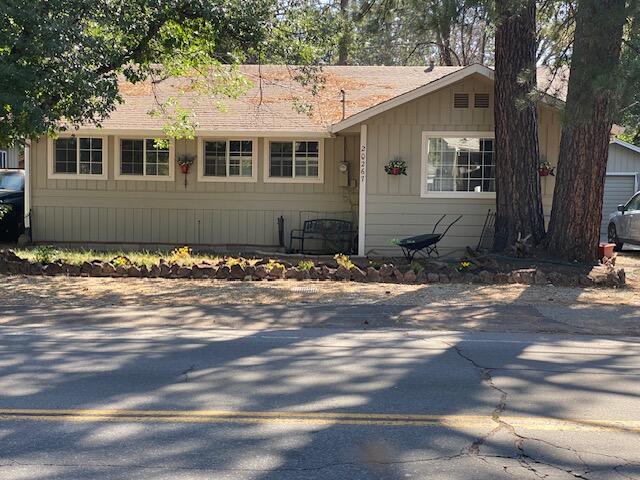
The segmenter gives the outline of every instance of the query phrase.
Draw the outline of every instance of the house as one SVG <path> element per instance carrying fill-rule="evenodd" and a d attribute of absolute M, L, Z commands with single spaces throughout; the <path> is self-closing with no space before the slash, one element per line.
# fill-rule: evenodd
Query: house
<path fill-rule="evenodd" d="M 609 155 L 605 183 L 603 203 L 603 215 L 601 227 L 601 236 L 606 239 L 609 215 L 616 211 L 618 205 L 624 204 L 632 197 L 634 193 L 640 190 L 640 147 L 631 144 L 616 138 L 611 141 L 609 148 Z"/>
<path fill-rule="evenodd" d="M 448 234 L 444 251 L 477 244 L 488 211 L 495 208 L 494 176 L 493 70 L 481 65 L 463 67 L 414 67 L 348 66 L 325 67 L 321 73 L 323 89 L 313 97 L 284 66 L 244 66 L 241 71 L 254 83 L 252 88 L 237 99 L 224 100 L 225 110 L 218 109 L 184 78 L 120 86 L 125 101 L 99 128 L 89 125 L 53 138 L 35 140 L 29 149 L 27 202 L 31 211 L 31 231 L 34 242 L 94 245 L 123 245 L 151 248 L 181 244 L 234 249 L 273 249 L 307 218 L 338 218 L 352 220 L 359 229 L 358 254 L 398 254 L 392 239 L 429 232 L 442 214 L 465 215 Z M 557 160 L 560 141 L 560 112 L 566 81 L 544 74 L 539 76 L 542 89 L 547 93 L 539 104 L 541 153 L 554 165 Z M 148 114 L 161 101 L 183 90 L 182 105 L 193 109 L 197 123 L 195 140 L 154 141 L 163 135 L 163 119 Z M 542 183 L 545 211 L 549 214 L 554 184 L 554 177 L 544 177 Z M 393 159 L 406 161 L 407 175 L 388 175 L 383 167 Z M 189 173 L 183 174 L 175 161 L 186 154 L 197 158 Z M 311 108 L 292 108 L 297 101 Z M 283 219 L 284 232 L 279 231 L 279 218 Z"/>
<path fill-rule="evenodd" d="M 20 168 L 20 151 L 18 145 L 4 147 L 0 145 L 0 169 L 7 168 Z"/>

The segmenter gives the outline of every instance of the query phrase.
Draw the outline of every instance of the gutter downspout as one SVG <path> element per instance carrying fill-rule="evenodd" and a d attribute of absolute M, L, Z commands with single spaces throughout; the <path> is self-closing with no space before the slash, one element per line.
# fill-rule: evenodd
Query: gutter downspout
<path fill-rule="evenodd" d="M 31 149 L 31 140 L 27 139 L 24 145 L 24 167 L 25 173 L 24 196 L 24 222 L 25 230 L 24 235 L 26 236 L 29 243 L 32 241 L 31 232 L 31 161 L 30 157 Z"/>

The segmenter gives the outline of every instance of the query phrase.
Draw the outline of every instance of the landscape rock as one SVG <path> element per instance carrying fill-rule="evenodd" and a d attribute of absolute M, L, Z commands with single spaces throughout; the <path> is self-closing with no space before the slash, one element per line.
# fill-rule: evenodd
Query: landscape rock
<path fill-rule="evenodd" d="M 432 272 L 431 272 L 427 274 L 427 281 L 430 283 L 439 283 L 440 279 L 440 278 L 439 274 Z"/>
<path fill-rule="evenodd" d="M 448 275 L 445 273 L 440 273 L 439 275 L 438 273 L 439 279 L 439 283 L 443 283 L 446 284 L 450 283 L 450 279 Z"/>
<path fill-rule="evenodd" d="M 380 282 L 381 278 L 379 271 L 372 267 L 368 267 L 366 271 L 366 277 L 367 281 L 372 282 Z"/>
<path fill-rule="evenodd" d="M 407 283 L 415 283 L 417 278 L 416 274 L 413 270 L 409 270 L 403 274 L 403 281 Z"/>
<path fill-rule="evenodd" d="M 267 269 L 264 264 L 258 264 L 255 268 L 254 275 L 257 279 L 262 280 L 268 277 L 269 273 Z"/>
<path fill-rule="evenodd" d="M 349 280 L 351 277 L 351 271 L 345 267 L 343 266 L 339 266 L 335 271 L 333 276 L 339 280 Z"/>
<path fill-rule="evenodd" d="M 47 264 L 42 267 L 42 270 L 43 274 L 49 276 L 60 275 L 64 273 L 64 271 L 62 267 L 59 263 L 53 263 Z"/>
<path fill-rule="evenodd" d="M 357 282 L 362 282 L 366 281 L 367 275 L 363 270 L 358 267 L 354 267 L 351 271 L 351 280 Z"/>

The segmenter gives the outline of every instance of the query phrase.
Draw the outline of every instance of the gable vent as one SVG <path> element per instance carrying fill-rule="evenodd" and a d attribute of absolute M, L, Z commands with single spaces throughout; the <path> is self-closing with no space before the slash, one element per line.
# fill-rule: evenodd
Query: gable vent
<path fill-rule="evenodd" d="M 454 93 L 454 98 L 453 102 L 454 104 L 454 108 L 468 108 L 469 106 L 469 95 L 465 93 Z"/>
<path fill-rule="evenodd" d="M 490 96 L 488 93 L 476 93 L 474 99 L 474 107 L 477 108 L 482 108 L 484 109 L 489 108 Z"/>

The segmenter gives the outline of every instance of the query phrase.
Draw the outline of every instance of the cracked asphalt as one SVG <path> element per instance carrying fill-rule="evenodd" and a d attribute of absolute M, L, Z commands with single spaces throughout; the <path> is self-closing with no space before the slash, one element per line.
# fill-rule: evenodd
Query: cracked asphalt
<path fill-rule="evenodd" d="M 63 310 L 51 312 L 46 322 L 0 325 L 0 477 L 4 480 L 175 479 L 179 480 L 242 479 L 386 479 L 640 479 L 640 338 L 567 334 L 433 331 L 425 328 L 393 328 L 372 311 L 370 322 L 358 321 L 341 328 L 332 322 L 323 328 L 280 326 L 275 321 L 262 328 L 244 328 L 128 325 L 124 322 L 94 323 L 65 322 Z"/>

